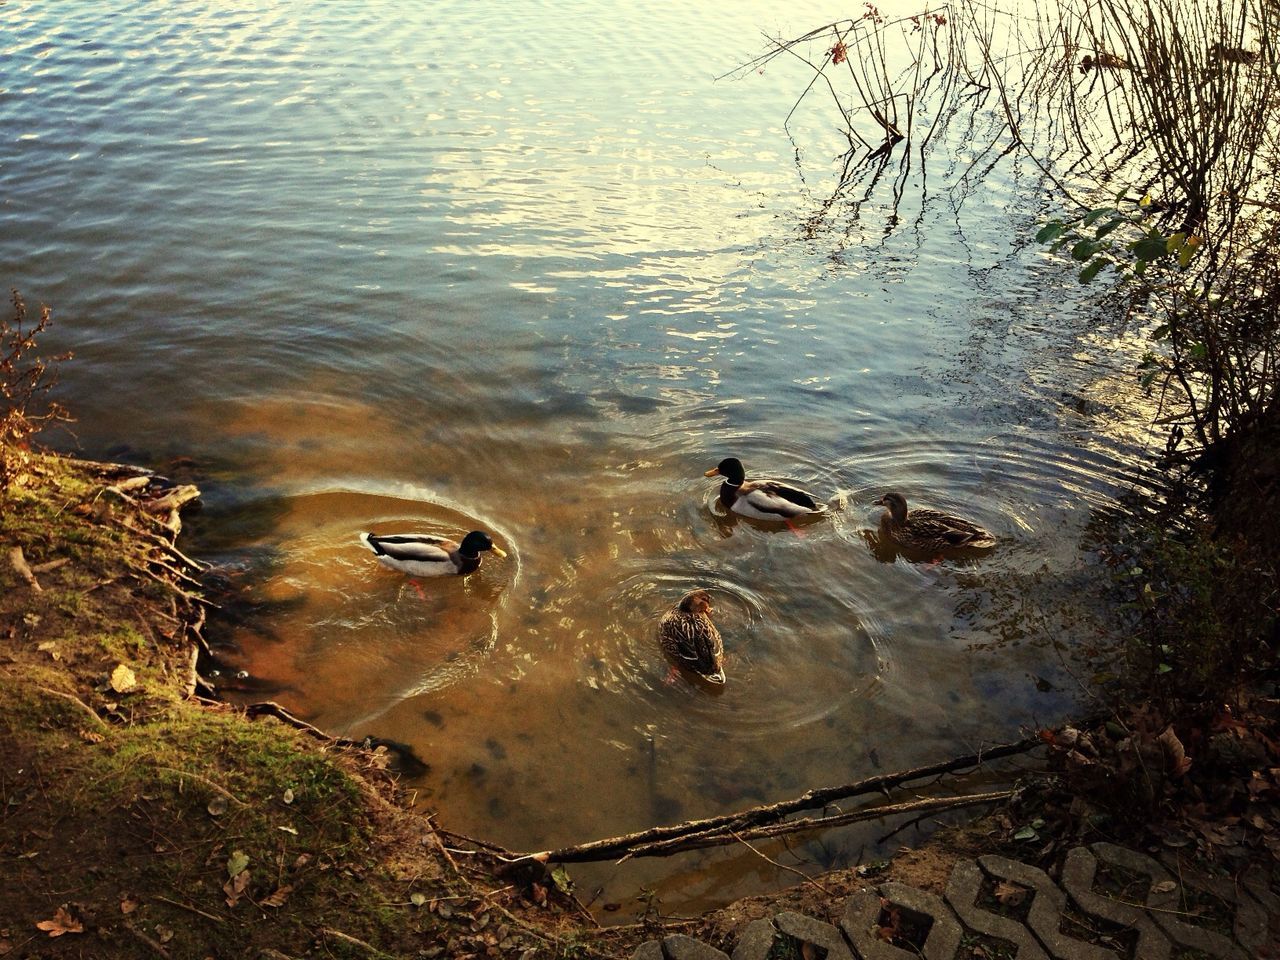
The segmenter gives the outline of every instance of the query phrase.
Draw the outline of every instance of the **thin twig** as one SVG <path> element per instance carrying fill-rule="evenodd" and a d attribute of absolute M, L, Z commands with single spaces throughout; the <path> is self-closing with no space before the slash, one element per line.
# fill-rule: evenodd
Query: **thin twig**
<path fill-rule="evenodd" d="M 137 927 L 130 923 L 126 923 L 125 926 L 134 937 L 147 946 L 166 960 L 170 957 L 168 950 L 156 940 L 137 928 Z"/>
<path fill-rule="evenodd" d="M 37 689 L 45 693 L 65 699 L 82 709 L 99 726 L 103 729 L 110 729 L 110 725 L 90 707 L 82 700 L 72 694 L 37 685 Z"/>
<path fill-rule="evenodd" d="M 832 896 L 831 892 L 814 878 L 793 867 L 781 863 L 769 857 L 748 841 L 733 831 L 729 831 L 732 836 L 759 857 L 777 868 L 791 873 L 799 877 L 805 882 L 813 886 L 826 896 Z"/>
<path fill-rule="evenodd" d="M 154 895 L 154 899 L 164 902 L 196 914 L 218 923 L 224 923 L 225 919 L 206 912 L 194 906 L 171 899 L 161 895 Z"/>
<path fill-rule="evenodd" d="M 381 957 L 387 957 L 391 956 L 366 942 L 336 929 L 326 927 L 321 929 L 322 936 L 328 936 L 364 950 L 374 956 Z"/>
<path fill-rule="evenodd" d="M 236 797 L 228 790 L 207 777 L 192 772 L 164 766 L 156 766 L 157 771 L 169 773 L 179 777 L 193 780 L 203 784 L 239 807 L 248 807 L 249 805 Z"/>

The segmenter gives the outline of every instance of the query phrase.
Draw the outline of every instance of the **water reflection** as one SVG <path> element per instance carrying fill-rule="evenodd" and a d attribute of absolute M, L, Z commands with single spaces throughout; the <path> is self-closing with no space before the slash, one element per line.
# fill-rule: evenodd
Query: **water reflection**
<path fill-rule="evenodd" d="M 76 348 L 61 385 L 86 453 L 97 454 L 126 439 L 153 461 L 181 454 L 211 464 L 204 516 L 191 525 L 233 588 L 256 585 L 221 625 L 227 687 L 245 702 L 267 694 L 331 732 L 408 742 L 432 767 L 407 785 L 450 826 L 518 848 L 543 848 L 720 811 L 943 756 L 1069 709 L 1072 694 L 1030 643 L 973 649 L 993 635 L 1032 637 L 1018 602 L 1034 570 L 1043 603 L 1086 607 L 1092 575 L 1076 547 L 1089 512 L 1127 487 L 1145 435 L 1116 429 L 1100 440 L 1090 417 L 1125 419 L 1107 371 L 1126 346 L 1090 338 L 1062 347 L 1085 323 L 1073 309 L 1076 282 L 1019 251 L 1039 194 L 1016 178 L 956 210 L 923 208 L 915 231 L 833 251 L 800 227 L 822 190 L 797 180 L 793 147 L 779 127 L 807 73 L 783 65 L 733 84 L 711 81 L 752 51 L 761 28 L 790 36 L 849 11 L 826 3 L 606 7 L 594 2 L 422 6 L 255 4 L 239 13 L 165 2 L 147 19 L 120 3 L 53 5 L 7 3 L 0 154 L 5 280 L 59 311 L 51 349 Z M 876 563 L 863 536 L 879 522 L 871 501 L 894 488 L 995 531 L 1001 548 L 977 563 Z M 670 907 L 792 882 L 749 853 L 717 851 L 669 862 L 583 869 L 619 901 L 660 880 Z M 511 559 L 412 591 L 357 544 L 359 532 L 395 526 L 447 534 L 492 529 Z M 662 610 L 693 585 L 717 593 L 730 680 L 718 697 L 687 683 L 668 685 L 653 631 Z M 841 504 L 797 535 L 723 516 L 703 472 L 729 454 Z M 1068 648 L 1096 625 L 1049 617 L 1055 641 Z M 851 856 L 872 832 L 823 838 Z M 807 129 L 819 145 L 831 126 L 814 117 Z"/>

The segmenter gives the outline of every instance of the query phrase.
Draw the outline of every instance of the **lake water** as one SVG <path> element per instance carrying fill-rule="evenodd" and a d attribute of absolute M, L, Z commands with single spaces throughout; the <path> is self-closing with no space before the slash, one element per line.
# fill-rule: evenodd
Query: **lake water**
<path fill-rule="evenodd" d="M 794 57 L 716 81 L 762 49 L 764 35 L 791 36 L 849 12 L 835 3 L 654 5 L 568 3 L 37 3 L 0 3 L 0 263 L 5 284 L 56 310 L 48 349 L 74 348 L 59 390 L 79 420 L 61 446 L 164 466 L 175 456 L 195 459 L 207 507 L 192 523 L 200 553 L 250 589 L 240 617 L 217 625 L 229 697 L 273 699 L 330 732 L 409 742 L 431 767 L 408 784 L 445 825 L 519 849 L 541 849 L 792 796 L 806 789 L 948 757 L 1066 715 L 1077 693 L 1071 658 L 1106 626 L 1089 602 L 1103 578 L 1080 543 L 1093 512 L 1130 486 L 1146 440 L 1125 409 L 1124 346 L 1090 336 L 1073 274 L 1023 245 L 1045 214 L 1037 181 L 1005 166 L 963 201 L 938 189 L 888 234 L 877 194 L 860 219 L 805 228 L 832 187 L 841 137 L 820 100 L 781 127 L 809 75 Z M 574 871 L 584 895 L 634 908 L 642 884 L 682 911 L 795 881 L 744 850 Z M 875 556 L 862 537 L 880 513 L 870 502 L 894 487 L 918 503 L 965 513 L 1002 538 L 990 558 L 930 566 Z M 486 528 L 509 554 L 469 577 L 427 582 L 422 598 L 357 545 L 362 530 L 458 533 Z M 800 535 L 720 517 L 705 470 L 734 454 L 753 472 L 789 477 L 842 506 Z M 667 678 L 653 628 L 664 610 L 695 586 L 715 594 L 730 680 L 718 693 Z M 851 863 L 886 829 L 881 825 L 792 844 L 811 865 Z"/>

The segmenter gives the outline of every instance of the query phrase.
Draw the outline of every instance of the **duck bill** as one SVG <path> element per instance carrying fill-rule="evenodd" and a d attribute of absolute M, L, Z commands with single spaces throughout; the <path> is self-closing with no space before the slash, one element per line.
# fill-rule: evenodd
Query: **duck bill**
<path fill-rule="evenodd" d="M 711 477 L 720 475 L 719 467 L 708 470 L 704 474 L 705 477 Z"/>
<path fill-rule="evenodd" d="M 495 545 L 490 548 L 492 553 L 501 558 L 506 558 L 507 553 Z"/>

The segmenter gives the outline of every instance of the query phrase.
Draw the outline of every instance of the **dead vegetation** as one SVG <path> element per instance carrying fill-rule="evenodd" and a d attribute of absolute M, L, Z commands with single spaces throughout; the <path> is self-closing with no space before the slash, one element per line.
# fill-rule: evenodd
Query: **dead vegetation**
<path fill-rule="evenodd" d="M 56 382 L 56 365 L 71 356 L 65 353 L 45 360 L 37 354 L 38 341 L 48 328 L 52 318 L 50 308 L 42 306 L 39 319 L 34 325 L 28 323 L 26 305 L 17 290 L 11 290 L 12 317 L 0 317 L 0 393 L 6 406 L 0 420 L 0 491 L 8 486 L 27 464 L 30 454 L 30 437 L 52 422 L 69 419 L 66 410 L 57 403 L 40 404 L 42 397 Z"/>

